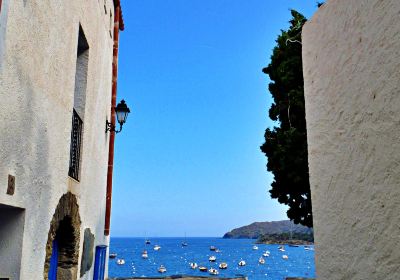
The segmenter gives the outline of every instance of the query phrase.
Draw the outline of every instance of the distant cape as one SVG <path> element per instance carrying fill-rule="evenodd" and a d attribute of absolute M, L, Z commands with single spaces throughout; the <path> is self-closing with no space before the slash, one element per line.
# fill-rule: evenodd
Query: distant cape
<path fill-rule="evenodd" d="M 283 221 L 259 222 L 255 222 L 249 225 L 243 226 L 232 230 L 224 234 L 223 238 L 240 239 L 250 238 L 251 239 L 257 239 L 263 235 L 267 235 L 287 233 L 298 233 L 313 234 L 313 229 L 300 225 L 295 224 L 289 220 L 281 220 Z"/>

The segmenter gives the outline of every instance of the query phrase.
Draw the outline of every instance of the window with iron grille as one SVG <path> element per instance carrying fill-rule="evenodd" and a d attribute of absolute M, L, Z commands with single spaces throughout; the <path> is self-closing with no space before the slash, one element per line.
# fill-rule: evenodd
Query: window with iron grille
<path fill-rule="evenodd" d="M 72 123 L 71 139 L 70 150 L 70 156 L 69 171 L 68 175 L 73 178 L 79 181 L 80 161 L 81 154 L 82 136 L 83 126 L 83 122 L 75 110 L 73 110 Z"/>
<path fill-rule="evenodd" d="M 79 181 L 80 177 L 81 157 L 81 153 L 83 137 L 83 122 L 85 115 L 86 94 L 89 53 L 89 46 L 85 35 L 81 25 L 79 28 L 79 32 L 78 37 L 76 66 L 75 77 L 75 83 L 74 100 L 72 121 L 72 125 L 70 149 L 70 158 L 68 174 L 71 177 Z"/>

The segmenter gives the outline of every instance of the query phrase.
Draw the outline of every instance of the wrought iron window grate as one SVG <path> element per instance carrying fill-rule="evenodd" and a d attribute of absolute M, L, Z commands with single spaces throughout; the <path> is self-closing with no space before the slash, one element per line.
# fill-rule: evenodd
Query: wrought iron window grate
<path fill-rule="evenodd" d="M 71 139 L 70 152 L 70 157 L 69 170 L 68 175 L 73 178 L 79 181 L 80 161 L 81 148 L 82 140 L 83 122 L 75 110 L 73 110 L 72 123 Z"/>

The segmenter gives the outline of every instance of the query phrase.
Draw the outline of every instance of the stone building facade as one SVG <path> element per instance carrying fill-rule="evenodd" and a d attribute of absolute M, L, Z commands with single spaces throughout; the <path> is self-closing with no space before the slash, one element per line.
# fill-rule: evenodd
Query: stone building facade
<path fill-rule="evenodd" d="M 115 18 L 122 22 L 122 15 L 119 0 L 70 0 L 66 1 L 12 0 L 0 0 L 0 127 L 1 133 L 0 144 L 0 279 L 35 280 L 49 279 L 50 271 L 57 267 L 57 279 L 94 279 L 95 251 L 97 245 L 109 245 L 109 237 L 104 233 L 106 205 L 107 173 L 110 133 L 105 133 L 105 120 L 110 120 L 113 71 L 113 54 Z M 54 265 L 55 247 L 58 256 Z"/>
<path fill-rule="evenodd" d="M 302 33 L 303 43 L 303 62 L 309 157 L 309 165 L 313 210 L 315 239 L 316 265 L 318 279 L 381 279 L 400 279 L 400 96 L 400 0 L 328 0 L 305 26 Z"/>

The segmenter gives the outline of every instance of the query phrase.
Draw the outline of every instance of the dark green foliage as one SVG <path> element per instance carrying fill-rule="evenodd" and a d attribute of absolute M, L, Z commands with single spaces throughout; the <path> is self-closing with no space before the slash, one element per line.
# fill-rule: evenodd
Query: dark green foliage
<path fill-rule="evenodd" d="M 288 31 L 283 31 L 277 40 L 277 45 L 274 49 L 270 64 L 262 71 L 270 77 L 269 91 L 273 98 L 273 103 L 269 111 L 269 116 L 272 120 L 277 121 L 277 126 L 272 129 L 268 128 L 265 133 L 265 143 L 260 147 L 268 159 L 267 170 L 273 173 L 275 179 L 271 185 L 270 195 L 281 203 L 289 206 L 288 217 L 295 222 L 312 228 L 312 210 L 310 192 L 308 165 L 307 142 L 302 65 L 301 29 L 306 21 L 305 17 L 292 9 L 292 16 L 291 25 Z"/>
<path fill-rule="evenodd" d="M 296 232 L 291 234 L 287 232 L 283 233 L 277 234 L 267 234 L 263 235 L 258 238 L 257 242 L 264 243 L 268 242 L 281 241 L 298 240 L 310 242 L 314 243 L 314 237 L 312 232 L 310 233 L 298 233 Z"/>

